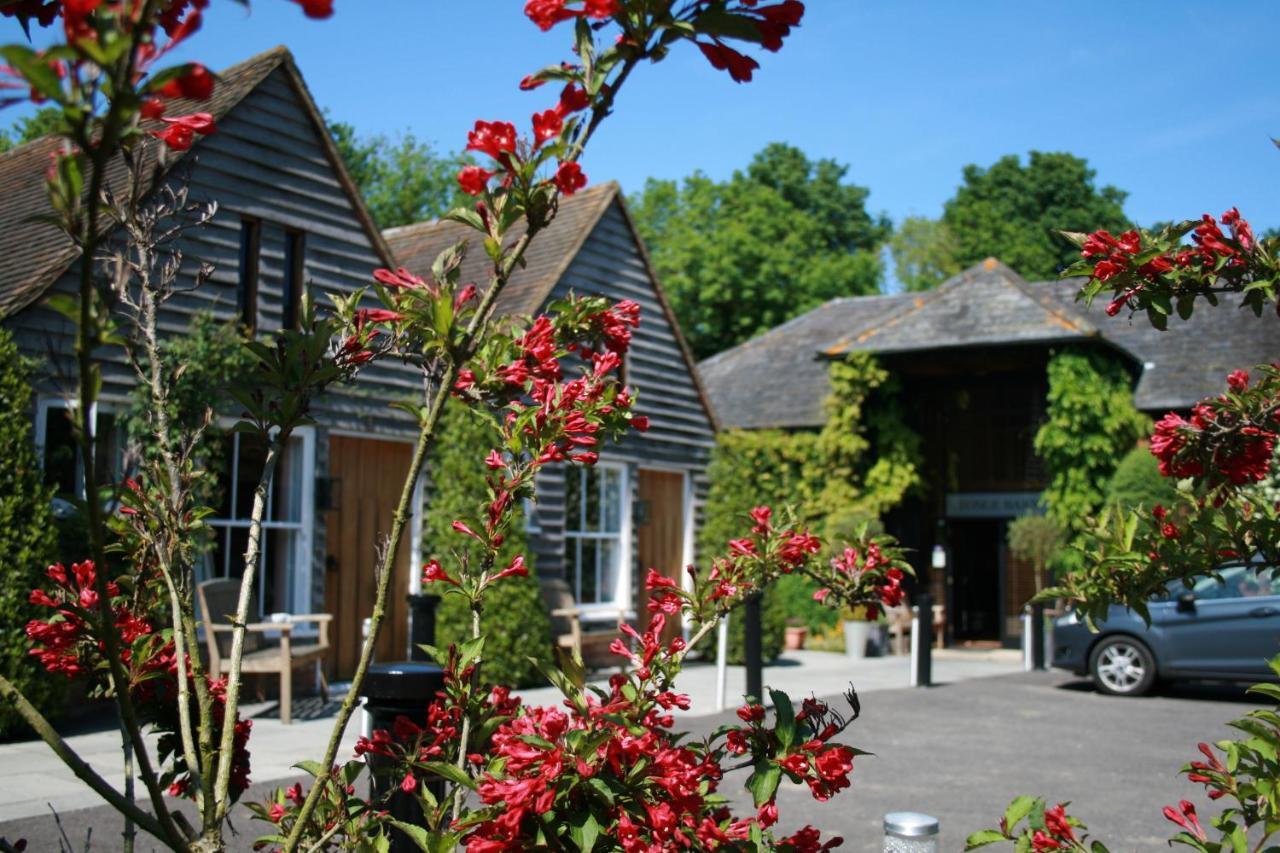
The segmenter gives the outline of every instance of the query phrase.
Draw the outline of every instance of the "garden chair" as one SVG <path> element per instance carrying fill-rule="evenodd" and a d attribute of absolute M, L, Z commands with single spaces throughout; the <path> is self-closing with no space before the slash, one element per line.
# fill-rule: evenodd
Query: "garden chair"
<path fill-rule="evenodd" d="M 593 626 L 584 630 L 582 617 L 583 611 L 576 601 L 570 585 L 563 579 L 539 579 L 541 597 L 550 619 L 552 639 L 555 647 L 566 651 L 575 650 L 585 659 L 584 645 L 591 647 L 606 642 L 610 642 L 618 636 L 618 629 L 626 622 L 626 612 L 620 608 L 616 611 L 617 621 L 587 623 Z M 592 612 L 601 612 L 594 608 Z"/>
<path fill-rule="evenodd" d="M 280 681 L 280 717 L 283 724 L 291 724 L 292 710 L 292 670 L 297 665 L 322 662 L 329 649 L 328 626 L 333 614 L 315 613 L 311 614 L 288 614 L 284 621 L 246 624 L 241 669 L 242 673 L 278 674 Z M 201 582 L 197 588 L 198 603 L 204 620 L 205 636 L 211 677 L 218 678 L 229 672 L 233 625 L 241 581 L 235 577 Z M 319 626 L 318 636 L 295 645 L 291 636 L 295 625 L 313 623 Z M 328 686 L 321 666 L 317 666 L 322 696 L 328 701 Z M 278 644 L 265 636 L 268 632 L 279 633 Z M 257 603 L 255 599 L 250 605 L 249 613 L 257 613 Z"/>
<path fill-rule="evenodd" d="M 907 653 L 905 638 L 911 632 L 912 618 L 911 607 L 905 603 L 896 607 L 887 608 L 885 612 L 895 655 L 902 655 Z M 944 647 L 945 641 L 944 631 L 945 627 L 945 605 L 935 603 L 932 607 L 932 624 L 935 647 L 940 649 Z"/>

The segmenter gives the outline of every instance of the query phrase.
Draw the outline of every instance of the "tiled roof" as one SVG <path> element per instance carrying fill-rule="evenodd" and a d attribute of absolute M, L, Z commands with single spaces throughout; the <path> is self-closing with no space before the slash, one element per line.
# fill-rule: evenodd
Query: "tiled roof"
<path fill-rule="evenodd" d="M 820 351 L 843 338 L 869 332 L 884 320 L 909 307 L 922 297 L 910 294 L 839 298 L 700 363 L 698 369 L 722 428 L 813 427 L 823 423 L 822 403 L 827 394 L 827 360 Z"/>
<path fill-rule="evenodd" d="M 854 351 L 893 353 L 937 351 L 965 347 L 1103 341 L 1130 355 L 1142 368 L 1134 399 L 1138 408 L 1149 411 L 1185 408 L 1220 390 L 1229 370 L 1276 360 L 1280 353 L 1280 323 L 1269 311 L 1262 319 L 1234 308 L 1200 306 L 1189 322 L 1172 321 L 1169 333 L 1156 331 L 1144 318 L 1107 318 L 1099 306 L 1087 307 L 1074 301 L 1081 281 L 1028 282 L 992 258 L 926 293 L 837 299 L 702 363 L 698 366 L 719 422 L 724 428 L 815 427 L 823 423 L 822 403 L 828 392 L 826 360 Z"/>
<path fill-rule="evenodd" d="M 62 142 L 55 137 L 44 137 L 0 154 L 0 195 L 5 201 L 0 207 L 0 317 L 10 316 L 35 300 L 78 256 L 78 250 L 56 228 L 30 219 L 49 211 L 45 189 L 45 173 L 51 157 Z M 217 83 L 209 101 L 173 100 L 168 107 L 169 114 L 180 115 L 200 111 L 209 112 L 220 121 L 275 70 L 283 66 L 314 125 L 325 151 L 354 207 L 366 233 L 378 254 L 389 261 L 389 253 L 340 157 L 287 47 L 279 46 L 215 74 Z M 125 175 L 124 161 L 118 158 L 108 168 L 108 183 L 119 186 Z M 147 139 L 141 149 L 148 166 L 155 162 L 162 146 L 157 140 Z M 199 141 L 184 155 L 170 158 L 169 168 L 201 150 Z M 156 171 L 147 167 L 142 173 L 152 178 Z"/>
<path fill-rule="evenodd" d="M 501 314 L 532 314 L 539 309 L 608 206 L 620 194 L 617 182 L 607 182 L 561 199 L 558 212 L 552 223 L 531 242 L 524 256 L 526 264 L 514 272 L 500 295 L 496 309 Z M 383 234 L 392 253 L 399 265 L 422 277 L 429 275 L 432 264 L 439 253 L 459 240 L 476 237 L 476 231 L 457 222 L 433 220 L 385 230 Z M 461 267 L 461 280 L 483 286 L 489 279 L 491 261 L 474 239 Z M 524 236 L 522 223 L 511 229 L 507 246 Z"/>
<path fill-rule="evenodd" d="M 1133 396 L 1138 409 L 1157 412 L 1186 408 L 1207 396 L 1222 392 L 1229 371 L 1280 360 L 1280 320 L 1269 309 L 1259 318 L 1247 309 L 1238 308 L 1228 296 L 1216 307 L 1200 302 L 1189 321 L 1172 317 L 1167 332 L 1153 328 L 1144 315 L 1108 317 L 1102 312 L 1107 300 L 1099 298 L 1091 307 L 1074 301 L 1084 281 L 1080 280 L 1037 282 L 1029 285 L 1052 295 L 1062 305 L 1094 321 L 1105 339 L 1133 356 L 1143 367 Z"/>

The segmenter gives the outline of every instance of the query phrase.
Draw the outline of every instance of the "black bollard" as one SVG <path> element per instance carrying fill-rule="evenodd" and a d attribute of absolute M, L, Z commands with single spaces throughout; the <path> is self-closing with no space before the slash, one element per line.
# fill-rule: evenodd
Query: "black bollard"
<path fill-rule="evenodd" d="M 915 687 L 931 687 L 931 653 L 933 642 L 933 617 L 932 596 L 927 592 L 919 592 L 916 597 L 916 618 L 913 632 L 918 632 L 918 636 L 913 639 L 913 647 L 916 653 L 912 663 L 915 668 Z"/>
<path fill-rule="evenodd" d="M 1036 670 L 1043 670 L 1047 668 L 1046 659 L 1045 627 L 1044 623 L 1045 607 L 1043 603 L 1034 603 L 1031 607 L 1030 629 L 1031 635 L 1032 668 Z"/>
<path fill-rule="evenodd" d="M 424 645 L 435 645 L 436 609 L 440 600 L 438 595 L 420 593 L 407 595 L 410 614 L 410 632 L 408 659 L 412 661 L 426 661 L 430 659 L 420 647 Z"/>
<path fill-rule="evenodd" d="M 746 672 L 746 694 L 754 701 L 763 702 L 762 622 L 760 597 L 758 593 L 747 598 L 744 607 L 743 643 Z"/>
<path fill-rule="evenodd" d="M 444 673 L 437 665 L 418 662 L 376 663 L 370 667 L 363 685 L 364 706 L 371 718 L 371 728 L 392 731 L 396 717 L 403 715 L 419 725 L 424 721 L 427 706 L 444 686 Z M 371 796 L 380 797 L 391 791 L 388 808 L 392 817 L 404 822 L 425 827 L 425 821 L 417 795 L 398 790 L 401 780 L 380 772 L 390 764 L 389 759 L 369 753 L 366 758 L 370 771 Z M 420 849 L 414 841 L 398 830 L 392 828 L 390 853 L 414 853 Z M 424 782 L 439 800 L 446 794 L 442 779 L 432 779 Z"/>

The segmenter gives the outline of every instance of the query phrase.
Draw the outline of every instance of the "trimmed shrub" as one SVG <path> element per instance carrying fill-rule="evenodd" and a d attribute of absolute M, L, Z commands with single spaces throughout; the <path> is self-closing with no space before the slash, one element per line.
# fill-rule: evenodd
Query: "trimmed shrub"
<path fill-rule="evenodd" d="M 1175 481 L 1160 474 L 1157 460 L 1146 447 L 1135 447 L 1121 459 L 1109 483 L 1106 496 L 1108 504 L 1119 505 L 1127 509 L 1143 508 L 1149 510 L 1158 504 L 1170 507 L 1178 501 Z"/>
<path fill-rule="evenodd" d="M 20 356 L 9 332 L 0 328 L 0 455 L 5 461 L 0 467 L 0 564 L 4 579 L 0 587 L 0 670 L 46 716 L 59 711 L 66 680 L 46 674 L 27 653 L 26 623 L 41 614 L 27 601 L 30 590 L 44 581 L 46 567 L 56 559 L 57 539 L 51 508 L 53 489 L 45 485 L 32 437 L 31 379 L 33 366 Z M 20 718 L 9 707 L 0 705 L 0 737 L 9 737 L 26 729 Z"/>
<path fill-rule="evenodd" d="M 427 467 L 432 483 L 424 524 L 424 554 L 449 567 L 456 553 L 468 553 L 472 559 L 479 559 L 474 541 L 452 530 L 452 521 L 473 516 L 487 503 L 484 469 L 476 464 L 492 448 L 496 433 L 484 418 L 463 407 L 450 404 L 443 413 L 438 440 Z M 486 682 L 527 687 L 546 683 L 534 660 L 545 666 L 551 665 L 550 624 L 542 601 L 524 530 L 524 516 L 518 513 L 499 558 L 504 565 L 517 554 L 524 553 L 530 565 L 530 577 L 511 577 L 491 586 L 486 596 L 481 629 L 487 636 L 483 653 L 483 672 Z M 461 595 L 444 594 L 437 611 L 435 645 L 442 647 L 463 642 L 471 638 L 471 613 Z"/>

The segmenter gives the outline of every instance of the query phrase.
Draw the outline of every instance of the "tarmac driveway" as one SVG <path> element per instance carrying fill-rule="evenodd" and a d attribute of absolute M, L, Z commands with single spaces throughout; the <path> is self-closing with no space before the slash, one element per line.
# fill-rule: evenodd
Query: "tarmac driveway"
<path fill-rule="evenodd" d="M 787 786 L 778 794 L 785 824 L 809 823 L 847 839 L 844 850 L 881 850 L 881 815 L 894 810 L 921 810 L 941 819 L 944 851 L 959 851 L 968 832 L 992 825 L 1012 797 L 1023 792 L 1074 803 L 1071 810 L 1116 852 L 1163 849 L 1171 827 L 1159 813 L 1162 807 L 1184 797 L 1196 801 L 1204 815 L 1212 812 L 1197 788 L 1177 777 L 1177 769 L 1194 755 L 1196 742 L 1228 736 L 1224 725 L 1253 706 L 1238 687 L 1208 686 L 1169 689 L 1147 698 L 1125 699 L 1097 695 L 1083 682 L 1060 673 L 1032 673 L 982 678 L 929 689 L 879 690 L 862 694 L 862 717 L 847 731 L 848 742 L 877 754 L 857 759 L 852 788 L 826 804 L 815 803 L 806 789 Z M 81 851 L 87 830 L 92 829 L 94 851 L 118 849 L 119 822 L 109 810 L 98 808 L 65 813 L 60 817 L 67 834 Z M 29 838 L 31 850 L 57 850 L 57 829 L 50 816 L 0 823 L 0 836 Z M 687 720 L 690 729 L 707 732 L 733 714 Z M 247 834 L 243 850 L 262 825 L 238 821 Z M 740 787 L 741 779 L 729 778 L 726 793 Z"/>

